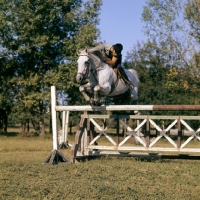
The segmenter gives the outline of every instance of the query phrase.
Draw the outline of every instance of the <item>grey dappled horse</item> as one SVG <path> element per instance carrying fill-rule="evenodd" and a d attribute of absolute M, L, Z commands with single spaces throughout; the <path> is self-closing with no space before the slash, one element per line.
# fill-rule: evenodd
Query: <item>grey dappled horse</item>
<path fill-rule="evenodd" d="M 116 74 L 112 68 L 107 64 L 101 61 L 101 59 L 93 52 L 88 53 L 87 49 L 83 50 L 78 50 L 77 53 L 79 56 L 78 61 L 78 69 L 76 77 L 77 82 L 80 83 L 85 79 L 88 78 L 88 83 L 79 87 L 79 90 L 82 94 L 87 102 L 91 104 L 97 104 L 97 105 L 102 103 L 101 97 L 112 97 L 114 98 L 118 96 L 122 98 L 128 99 L 129 96 L 132 100 L 138 100 L 138 84 L 139 80 L 136 71 L 132 69 L 126 70 L 125 68 L 125 72 L 129 79 L 135 87 L 131 90 L 125 83 L 122 79 L 118 79 Z M 88 95 L 93 93 L 93 98 Z"/>

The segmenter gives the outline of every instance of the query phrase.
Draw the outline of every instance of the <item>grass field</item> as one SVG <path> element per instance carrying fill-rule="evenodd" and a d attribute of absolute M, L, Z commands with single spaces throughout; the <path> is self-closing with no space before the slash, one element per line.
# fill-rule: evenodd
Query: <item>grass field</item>
<path fill-rule="evenodd" d="M 193 200 L 200 199 L 200 186 L 199 182 L 200 178 L 200 160 L 143 160 L 132 158 L 114 158 L 109 157 L 96 159 L 75 164 L 46 165 L 42 165 L 43 162 L 51 152 L 52 148 L 52 136 L 48 135 L 42 138 L 36 137 L 24 137 L 14 136 L 10 137 L 0 136 L 0 199 L 4 200 L 29 200 L 27 199 L 48 200 L 79 199 L 110 200 L 108 199 L 147 200 L 153 199 L 164 200 Z M 64 155 L 69 156 L 71 150 L 61 150 Z"/>

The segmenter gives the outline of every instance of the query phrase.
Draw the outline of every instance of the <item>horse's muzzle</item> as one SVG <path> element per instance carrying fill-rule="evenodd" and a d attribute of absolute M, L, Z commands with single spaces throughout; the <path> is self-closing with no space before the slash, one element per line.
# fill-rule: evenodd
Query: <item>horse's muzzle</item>
<path fill-rule="evenodd" d="M 79 72 L 76 76 L 76 79 L 77 83 L 81 83 L 83 80 L 83 75 L 80 73 Z"/>

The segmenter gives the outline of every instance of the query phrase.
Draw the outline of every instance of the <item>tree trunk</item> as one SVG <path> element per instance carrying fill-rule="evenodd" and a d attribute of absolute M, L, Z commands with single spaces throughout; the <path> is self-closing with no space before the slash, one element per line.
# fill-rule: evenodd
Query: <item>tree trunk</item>
<path fill-rule="evenodd" d="M 40 122 L 40 136 L 44 136 L 45 134 L 45 128 L 44 121 L 42 119 Z"/>
<path fill-rule="evenodd" d="M 38 121 L 36 121 L 32 119 L 31 118 L 31 122 L 33 126 L 33 127 L 38 135 L 40 135 L 40 127 Z"/>
<path fill-rule="evenodd" d="M 52 133 L 52 116 L 50 112 L 49 123 L 49 133 Z"/>

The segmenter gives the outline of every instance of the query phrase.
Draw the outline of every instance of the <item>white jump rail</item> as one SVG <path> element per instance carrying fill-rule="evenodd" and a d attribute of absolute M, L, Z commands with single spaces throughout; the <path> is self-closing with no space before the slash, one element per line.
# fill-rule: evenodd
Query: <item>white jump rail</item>
<path fill-rule="evenodd" d="M 67 161 L 75 162 L 77 157 L 93 155 L 97 153 L 97 151 L 106 151 L 104 150 L 113 151 L 137 151 L 150 153 L 153 152 L 162 152 L 191 153 L 200 153 L 200 148 L 184 148 L 193 138 L 200 140 L 199 134 L 200 128 L 196 130 L 196 131 L 189 126 L 186 120 L 200 120 L 200 116 L 165 116 L 157 115 L 159 116 L 141 115 L 103 115 L 87 114 L 91 111 L 157 111 L 178 111 L 185 110 L 196 111 L 200 110 L 200 105 L 119 105 L 97 106 L 86 105 L 84 106 L 56 106 L 56 90 L 55 86 L 51 86 L 51 105 L 52 119 L 53 141 L 53 148 L 52 152 L 45 161 L 44 164 L 56 164 L 59 162 L 69 162 Z M 68 120 L 69 111 L 83 111 L 84 113 L 81 117 L 80 125 L 75 137 L 75 142 L 72 147 L 70 161 L 58 150 L 58 138 L 57 121 L 56 112 L 63 112 L 63 118 Z M 117 139 L 113 139 L 106 131 L 111 127 L 113 122 L 102 128 L 96 121 L 97 118 L 102 119 L 113 119 L 117 121 L 117 129 L 116 131 Z M 178 126 L 177 142 L 175 142 L 166 134 L 174 125 Z M 165 138 L 172 146 L 171 148 L 159 147 L 154 147 L 155 145 L 161 138 Z M 106 146 L 102 146 L 94 145 L 101 136 L 105 136 L 111 144 Z M 182 134 L 181 125 L 191 132 L 191 135 L 182 144 L 181 141 Z M 128 119 L 141 120 L 134 129 L 124 122 L 123 119 Z M 120 123 L 127 131 L 128 135 L 126 135 L 122 141 L 119 141 L 119 129 Z M 172 120 L 168 127 L 163 129 L 160 125 L 156 124 L 155 120 Z M 141 146 L 126 146 L 125 144 L 132 136 L 139 142 Z M 159 134 L 153 141 L 150 141 L 150 126 L 154 128 Z M 145 125 L 145 137 L 142 139 L 138 132 Z M 94 127 L 100 133 L 96 136 L 91 138 L 92 131 L 94 131 Z M 63 121 L 63 125 L 67 123 Z M 67 118 L 65 115 L 67 111 Z M 66 129 L 66 125 L 65 127 L 62 129 Z"/>

